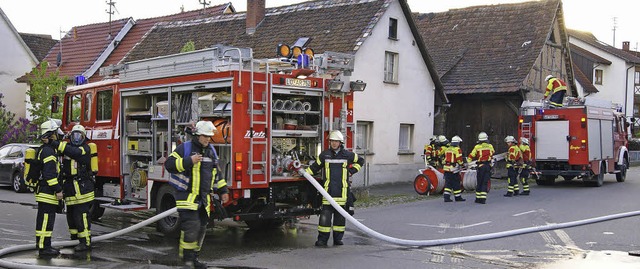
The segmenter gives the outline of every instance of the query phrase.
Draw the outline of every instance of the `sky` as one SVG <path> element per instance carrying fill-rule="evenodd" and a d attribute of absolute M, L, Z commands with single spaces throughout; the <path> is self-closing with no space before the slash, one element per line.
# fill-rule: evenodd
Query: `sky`
<path fill-rule="evenodd" d="M 0 0 L 0 7 L 18 31 L 22 33 L 49 34 L 55 39 L 60 39 L 60 32 L 68 32 L 72 27 L 83 25 L 109 21 L 107 0 Z M 635 21 L 640 5 L 640 1 L 634 0 L 563 0 L 563 8 L 565 15 L 566 27 L 572 29 L 591 32 L 602 42 L 612 45 L 614 41 L 614 24 L 615 26 L 615 47 L 620 48 L 623 41 L 630 41 L 631 49 L 638 50 L 640 42 L 640 24 Z M 112 16 L 114 20 L 130 17 L 140 19 L 178 13 L 183 6 L 186 11 L 202 8 L 201 0 L 113 0 L 116 10 Z M 440 12 L 453 8 L 461 8 L 470 6 L 506 3 L 523 2 L 523 0 L 407 0 L 412 11 L 421 13 Z M 210 0 L 206 2 L 215 5 L 231 2 L 237 11 L 246 11 L 246 0 Z M 293 3 L 304 2 L 304 0 L 266 0 L 267 7 L 280 6 Z"/>

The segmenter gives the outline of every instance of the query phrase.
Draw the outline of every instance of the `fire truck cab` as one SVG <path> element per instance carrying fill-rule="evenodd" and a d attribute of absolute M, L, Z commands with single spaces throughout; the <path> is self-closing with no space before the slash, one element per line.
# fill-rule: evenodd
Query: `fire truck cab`
<path fill-rule="evenodd" d="M 88 137 L 98 144 L 99 168 L 96 195 L 102 207 L 126 210 L 139 210 L 155 208 L 158 214 L 175 206 L 175 189 L 168 183 L 170 175 L 163 166 L 167 158 L 177 146 L 191 139 L 187 128 L 202 120 L 211 120 L 217 128 L 217 133 L 212 139 L 219 158 L 220 168 L 230 192 L 230 202 L 213 210 L 215 217 L 229 217 L 236 221 L 243 221 L 253 228 L 278 225 L 296 217 L 315 214 L 321 206 L 321 200 L 313 186 L 297 173 L 294 166 L 307 164 L 315 158 L 325 146 L 329 130 L 340 130 L 346 135 L 345 147 L 352 150 L 355 127 L 353 120 L 353 91 L 364 90 L 365 84 L 360 81 L 350 81 L 354 57 L 349 54 L 326 52 L 302 63 L 273 59 L 258 60 L 253 58 L 251 49 L 218 45 L 207 49 L 126 63 L 119 68 L 118 78 L 68 88 L 64 101 L 63 128 L 67 132 L 77 123 L 83 124 L 88 131 Z M 158 230 L 167 233 L 175 233 L 178 229 L 177 216 L 170 216 L 158 222 Z"/>
<path fill-rule="evenodd" d="M 519 121 L 519 136 L 529 138 L 534 166 L 541 176 L 537 180 L 538 185 L 552 185 L 558 176 L 562 176 L 566 180 L 581 178 L 588 186 L 602 186 L 605 173 L 614 173 L 618 182 L 625 181 L 627 168 L 629 167 L 629 156 L 627 148 L 627 132 L 628 124 L 624 115 L 613 108 L 611 102 L 587 97 L 583 99 L 573 98 L 568 98 L 568 102 L 564 107 L 556 108 L 551 108 L 540 102 L 523 102 L 520 112 Z"/>

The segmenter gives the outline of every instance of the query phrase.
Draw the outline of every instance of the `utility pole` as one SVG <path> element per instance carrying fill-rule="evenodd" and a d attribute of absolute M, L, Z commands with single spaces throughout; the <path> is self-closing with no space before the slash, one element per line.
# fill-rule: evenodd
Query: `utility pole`
<path fill-rule="evenodd" d="M 612 28 L 613 34 L 613 47 L 616 47 L 615 37 L 615 33 L 617 26 L 617 17 L 613 17 L 613 30 Z"/>

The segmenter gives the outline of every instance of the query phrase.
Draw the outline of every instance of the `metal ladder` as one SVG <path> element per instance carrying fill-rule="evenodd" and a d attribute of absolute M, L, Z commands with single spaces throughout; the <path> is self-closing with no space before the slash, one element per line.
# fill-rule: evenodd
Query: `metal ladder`
<path fill-rule="evenodd" d="M 267 96 L 269 89 L 270 81 L 272 77 L 269 71 L 269 64 L 266 62 L 265 80 L 256 80 L 254 66 L 261 62 L 253 59 L 251 61 L 251 73 L 249 95 L 249 106 L 248 111 L 250 118 L 250 135 L 249 142 L 250 144 L 248 160 L 249 158 L 249 167 L 248 171 L 250 179 L 250 184 L 263 184 L 267 183 L 267 139 L 266 135 L 268 123 L 270 119 L 270 115 Z M 264 126 L 265 136 L 260 138 L 253 136 L 257 126 Z M 259 85 L 263 85 L 265 89 L 260 95 L 255 87 Z M 254 159 L 255 151 L 261 151 L 260 159 Z M 253 177 L 259 174 L 264 175 L 263 180 L 259 181 Z M 260 105 L 263 110 L 256 110 L 253 105 Z M 261 166 L 261 169 L 255 170 L 254 169 L 255 164 Z M 257 118 L 261 116 L 264 115 L 264 121 Z M 260 150 L 261 146 L 265 147 L 261 150 Z"/>
<path fill-rule="evenodd" d="M 523 122 L 521 125 L 521 132 L 522 136 L 528 139 L 532 138 L 531 137 L 531 122 Z"/>

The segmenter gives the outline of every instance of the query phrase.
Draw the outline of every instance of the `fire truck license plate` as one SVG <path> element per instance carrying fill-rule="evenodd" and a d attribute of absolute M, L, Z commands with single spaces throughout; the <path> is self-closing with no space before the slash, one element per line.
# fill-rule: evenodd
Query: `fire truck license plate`
<path fill-rule="evenodd" d="M 311 81 L 309 80 L 296 79 L 292 78 L 287 78 L 285 82 L 286 85 L 288 86 L 307 87 L 311 87 Z"/>

